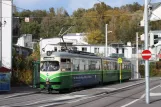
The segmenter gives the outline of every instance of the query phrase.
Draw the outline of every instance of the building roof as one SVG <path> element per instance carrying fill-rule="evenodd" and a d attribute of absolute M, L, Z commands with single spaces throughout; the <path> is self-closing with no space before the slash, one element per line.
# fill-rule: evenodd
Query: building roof
<path fill-rule="evenodd" d="M 2 66 L 1 68 L 0 66 L 0 72 L 11 72 L 12 70 Z"/>
<path fill-rule="evenodd" d="M 110 46 L 115 47 L 124 47 L 124 43 L 111 43 Z"/>
<path fill-rule="evenodd" d="M 87 34 L 85 33 L 69 33 L 65 35 L 63 36 L 85 36 Z"/>
<path fill-rule="evenodd" d="M 22 48 L 27 50 L 31 50 L 32 52 L 32 49 L 26 47 L 20 46 L 14 44 L 13 47 L 18 48 Z"/>
<path fill-rule="evenodd" d="M 161 7 L 161 2 L 157 2 L 159 3 L 150 3 L 152 6 L 152 10 L 154 10 L 158 8 L 160 5 Z"/>

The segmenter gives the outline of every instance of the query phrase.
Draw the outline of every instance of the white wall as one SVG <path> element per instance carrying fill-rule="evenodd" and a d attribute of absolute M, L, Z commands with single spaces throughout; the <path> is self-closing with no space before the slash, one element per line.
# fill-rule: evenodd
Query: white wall
<path fill-rule="evenodd" d="M 25 46 L 25 42 L 24 37 L 20 37 L 19 39 L 18 37 L 17 44 L 15 45 L 22 46 L 24 47 Z"/>
<path fill-rule="evenodd" d="M 161 2 L 159 2 L 157 3 L 160 4 L 160 6 L 159 4 L 157 8 L 153 10 L 150 18 L 150 21 L 154 21 L 161 20 L 161 7 Z"/>
<path fill-rule="evenodd" d="M 75 33 L 77 34 L 74 33 L 72 34 L 68 34 L 64 36 L 64 40 L 65 39 L 69 40 L 68 39 L 75 41 L 77 42 L 73 44 L 88 44 L 85 40 L 86 37 L 85 34 L 79 33 Z"/>
<path fill-rule="evenodd" d="M 3 66 L 8 68 L 11 69 L 12 69 L 11 67 L 12 63 L 10 62 L 12 62 L 11 58 L 12 54 L 11 48 L 12 44 L 12 0 L 2 0 L 2 24 L 5 20 L 6 22 L 6 24 L 4 25 L 2 25 L 2 64 Z M 9 5 L 6 5 L 7 4 Z"/>
<path fill-rule="evenodd" d="M 26 43 L 32 42 L 32 34 L 25 34 L 21 35 L 21 37 L 19 37 L 16 45 L 24 47 L 26 47 Z"/>
<path fill-rule="evenodd" d="M 65 36 L 64 37 L 64 41 L 67 42 L 72 42 L 74 47 L 78 47 L 76 48 L 80 51 L 82 51 L 82 47 L 86 47 L 87 48 L 87 52 L 95 53 L 95 50 L 93 49 L 98 48 L 99 48 L 99 54 L 104 55 L 106 54 L 104 54 L 105 52 L 105 45 L 94 45 L 84 44 L 85 41 L 83 41 L 84 36 L 80 35 L 67 35 Z M 58 45 L 59 42 L 63 42 L 61 38 L 49 38 L 47 39 L 40 39 L 40 51 L 43 55 L 44 53 L 45 55 L 46 51 L 53 51 L 55 46 L 56 48 L 57 46 L 57 50 L 60 50 L 61 48 L 62 47 Z M 125 48 L 124 51 L 124 56 L 127 58 L 131 58 L 132 56 L 132 50 L 131 43 L 126 47 L 124 47 Z M 112 47 L 108 46 L 107 48 L 108 56 L 109 56 L 113 53 L 117 54 L 116 51 L 116 47 Z M 117 47 L 119 48 L 119 54 L 122 54 L 122 49 L 123 47 L 119 47 L 121 48 Z M 45 52 L 42 51 L 43 48 L 45 48 Z"/>

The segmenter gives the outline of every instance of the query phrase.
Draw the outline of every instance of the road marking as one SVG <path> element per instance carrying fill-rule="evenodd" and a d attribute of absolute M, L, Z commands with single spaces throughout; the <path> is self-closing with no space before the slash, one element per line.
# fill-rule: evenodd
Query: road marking
<path fill-rule="evenodd" d="M 99 89 L 110 90 L 116 90 L 116 88 L 97 88 L 95 89 Z"/>
<path fill-rule="evenodd" d="M 54 103 L 46 104 L 38 107 L 43 107 L 54 106 L 54 104 L 68 104 L 77 102 L 83 100 L 96 97 L 99 96 L 101 95 L 96 95 L 97 96 L 90 96 L 80 97 L 80 99 L 76 99 L 76 100 L 69 101 L 58 103 Z M 102 95 L 106 94 L 104 93 L 102 94 L 100 94 Z"/>
<path fill-rule="evenodd" d="M 161 93 L 150 93 L 150 96 L 161 96 Z"/>
<path fill-rule="evenodd" d="M 17 93 L 9 96 L 3 97 L 5 98 L 0 98 L 0 100 L 1 100 L 14 97 L 20 96 L 33 94 L 38 93 L 36 92 L 31 92 L 29 93 Z"/>
<path fill-rule="evenodd" d="M 59 98 L 49 99 L 41 100 L 31 103 L 25 104 L 25 106 L 34 105 L 35 104 L 39 104 L 40 102 L 43 103 L 41 102 L 52 101 L 57 101 L 66 100 L 70 100 L 83 97 L 88 96 L 86 95 L 72 95 L 74 96 L 64 95 L 66 96 L 57 97 Z M 60 103 L 52 103 L 55 104 L 62 104 Z M 48 106 L 46 105 L 42 107 Z M 25 101 L 25 103 L 26 103 L 26 102 Z"/>
<path fill-rule="evenodd" d="M 126 107 L 138 101 L 139 100 L 143 99 L 145 96 L 145 94 L 143 94 L 140 98 L 132 101 L 120 107 Z M 156 88 L 160 87 L 160 85 L 157 86 L 152 88 L 151 87 L 150 91 Z"/>

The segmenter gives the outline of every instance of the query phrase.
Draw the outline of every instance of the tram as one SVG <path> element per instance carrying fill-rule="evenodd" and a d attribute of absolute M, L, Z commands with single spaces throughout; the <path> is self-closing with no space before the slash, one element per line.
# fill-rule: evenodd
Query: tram
<path fill-rule="evenodd" d="M 116 58 L 102 57 L 96 56 L 95 54 L 86 52 L 76 51 L 55 52 L 50 52 L 50 51 L 45 54 L 41 56 L 40 69 L 40 88 L 43 89 L 47 89 L 49 93 L 53 90 L 57 90 L 58 91 L 70 89 L 77 87 L 81 87 L 93 85 L 106 83 L 111 82 L 119 81 L 120 74 L 119 73 L 119 67 L 117 63 L 117 59 Z M 131 68 L 130 70 L 131 65 L 130 61 L 126 60 L 123 60 L 122 67 L 122 80 L 129 80 L 131 77 Z"/>

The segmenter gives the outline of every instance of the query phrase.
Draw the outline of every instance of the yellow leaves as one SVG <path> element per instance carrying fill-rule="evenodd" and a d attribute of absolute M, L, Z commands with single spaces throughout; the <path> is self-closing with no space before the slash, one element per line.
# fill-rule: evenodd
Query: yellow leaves
<path fill-rule="evenodd" d="M 19 83 L 26 84 L 26 85 L 30 85 L 32 83 L 32 71 L 31 70 L 22 70 L 22 71 L 18 70 L 16 73 L 17 73 L 17 78 Z M 14 82 L 14 79 L 13 82 Z M 15 73 L 15 72 L 14 72 Z"/>
<path fill-rule="evenodd" d="M 90 32 L 87 36 L 87 40 L 89 44 L 100 44 L 104 43 L 104 37 L 101 32 L 101 31 L 97 29 L 98 30 L 94 30 Z"/>

